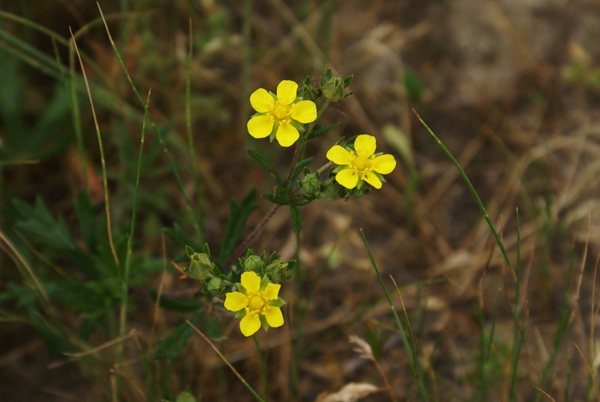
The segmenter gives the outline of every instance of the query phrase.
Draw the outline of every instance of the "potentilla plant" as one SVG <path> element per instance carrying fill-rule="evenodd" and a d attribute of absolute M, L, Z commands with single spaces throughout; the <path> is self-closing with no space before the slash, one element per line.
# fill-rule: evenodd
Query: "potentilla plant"
<path fill-rule="evenodd" d="M 181 269 L 185 274 L 200 281 L 204 293 L 211 295 L 228 310 L 236 313 L 236 318 L 240 319 L 240 330 L 244 336 L 253 336 L 261 327 L 266 331 L 283 326 L 285 319 L 281 309 L 285 302 L 279 295 L 282 283 L 291 280 L 297 267 L 295 261 L 282 261 L 275 252 L 267 259 L 264 253 L 256 256 L 252 250 L 247 248 L 259 231 L 282 205 L 290 208 L 293 232 L 298 236 L 302 227 L 302 220 L 299 208 L 318 199 L 333 201 L 352 197 L 361 198 L 373 189 L 380 189 L 385 181 L 383 175 L 391 173 L 396 165 L 395 157 L 388 154 L 376 153 L 376 139 L 373 135 L 363 134 L 353 137 L 342 146 L 343 138 L 330 148 L 322 165 L 313 171 L 309 167 L 314 161 L 313 157 L 303 158 L 307 143 L 334 129 L 338 123 L 316 129 L 317 123 L 331 102 L 341 101 L 351 95 L 346 90 L 352 80 L 352 75 L 345 78 L 335 77 L 328 69 L 320 79 L 317 86 L 313 86 L 308 78 L 299 86 L 295 81 L 283 80 L 277 85 L 275 93 L 263 88 L 256 89 L 251 95 L 249 101 L 256 113 L 247 122 L 248 133 L 255 138 L 267 138 L 285 148 L 296 145 L 287 176 L 282 179 L 267 157 L 253 150 L 247 150 L 248 154 L 267 170 L 275 181 L 274 192 L 260 196 L 275 205 L 251 233 L 236 249 L 230 247 L 240 239 L 241 229 L 236 232 L 226 230 L 219 258 L 211 257 L 208 243 L 198 253 L 190 244 L 185 248 L 191 264 Z M 227 229 L 242 228 L 255 206 L 251 201 L 254 195 L 253 190 L 238 204 L 233 201 Z M 243 252 L 246 256 L 238 258 Z"/>
<path fill-rule="evenodd" d="M 370 193 L 372 189 L 380 189 L 385 181 L 384 176 L 395 170 L 396 160 L 391 154 L 376 153 L 376 138 L 368 134 L 355 135 L 347 141 L 340 137 L 319 164 L 313 157 L 304 157 L 308 141 L 320 141 L 325 133 L 332 132 L 339 123 L 321 127 L 316 126 L 331 102 L 341 102 L 352 94 L 346 91 L 352 80 L 352 75 L 345 78 L 335 77 L 328 69 L 319 80 L 318 85 L 313 86 L 309 77 L 300 84 L 290 80 L 282 80 L 272 92 L 264 88 L 257 88 L 248 99 L 256 113 L 249 118 L 247 125 L 249 135 L 257 139 L 268 138 L 276 146 L 295 148 L 286 177 L 281 177 L 268 157 L 250 149 L 246 152 L 269 172 L 274 181 L 273 192 L 261 194 L 261 198 L 275 204 L 244 240 L 240 241 L 243 229 L 249 216 L 257 206 L 254 202 L 255 190 L 251 189 L 239 204 L 232 200 L 228 221 L 218 256 L 211 256 L 209 245 L 200 246 L 184 235 L 179 227 L 165 231 L 176 241 L 185 245 L 190 264 L 180 268 L 184 274 L 199 281 L 202 292 L 211 298 L 211 305 L 223 306 L 220 311 L 233 313 L 232 317 L 239 320 L 239 330 L 244 337 L 253 337 L 260 356 L 262 356 L 256 334 L 261 328 L 265 331 L 277 330 L 286 324 L 285 300 L 281 296 L 285 283 L 302 274 L 296 261 L 281 260 L 276 252 L 267 257 L 266 253 L 256 254 L 249 246 L 260 231 L 277 210 L 283 206 L 289 208 L 292 228 L 297 237 L 302 229 L 301 207 L 319 199 L 328 199 L 331 203 L 341 199 L 360 198 Z M 182 349 L 190 334 L 188 323 L 204 320 L 204 328 L 212 338 L 222 338 L 224 335 L 211 317 L 213 309 L 200 306 L 188 322 L 175 330 L 172 335 L 158 342 L 154 357 L 173 360 Z M 263 363 L 263 372 L 266 390 L 268 377 Z M 298 293 L 295 301 L 308 297 Z M 312 163 L 317 163 L 317 167 L 311 169 Z M 246 384 L 255 396 L 255 392 Z"/>

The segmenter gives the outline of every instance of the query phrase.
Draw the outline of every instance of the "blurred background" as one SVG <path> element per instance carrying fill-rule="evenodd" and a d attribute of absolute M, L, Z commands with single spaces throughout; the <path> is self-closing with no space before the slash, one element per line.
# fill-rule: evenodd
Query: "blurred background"
<path fill-rule="evenodd" d="M 360 358 L 347 338 L 354 334 L 368 340 L 399 401 L 417 397 L 406 352 L 360 235 L 362 227 L 387 287 L 394 294 L 391 274 L 401 290 L 432 400 L 544 400 L 531 384 L 537 384 L 557 401 L 596 398 L 587 363 L 595 374 L 596 328 L 595 263 L 600 251 L 597 184 L 600 171 L 600 2 L 592 0 L 494 0 L 392 1 L 387 0 L 101 1 L 102 12 L 124 63 L 143 100 L 152 88 L 149 112 L 165 141 L 191 203 L 205 214 L 206 239 L 195 237 L 182 195 L 156 133 L 147 127 L 142 166 L 128 324 L 137 334 L 126 339 L 126 365 L 115 368 L 115 321 L 119 306 L 119 270 L 110 278 L 91 282 L 85 271 L 73 271 L 73 248 L 89 249 L 90 238 L 106 236 L 101 160 L 93 117 L 85 87 L 79 77 L 73 97 L 68 79 L 71 63 L 79 76 L 81 69 L 69 46 L 71 28 L 81 51 L 104 147 L 113 235 L 121 250 L 129 228 L 144 110 L 122 71 L 95 2 L 80 0 L 0 1 L 0 226 L 4 239 L 0 256 L 0 395 L 8 401 L 109 400 L 116 372 L 123 380 L 121 400 L 158 400 L 179 395 L 186 387 L 202 400 L 241 401 L 254 399 L 201 337 L 193 336 L 172 364 L 150 360 L 155 341 L 166 338 L 190 313 L 161 310 L 155 315 L 149 289 L 187 298 L 196 285 L 169 264 L 185 251 L 161 231 L 175 227 L 218 254 L 232 199 L 239 200 L 254 186 L 259 194 L 272 192 L 274 181 L 244 150 L 250 147 L 268 156 L 285 175 L 294 151 L 250 138 L 245 125 L 252 112 L 248 98 L 257 87 L 273 91 L 282 79 L 317 81 L 328 67 L 338 76 L 354 75 L 350 99 L 332 104 L 320 121 L 320 126 L 341 122 L 335 130 L 310 142 L 306 155 L 314 157 L 313 170 L 326 163 L 325 153 L 340 138 L 366 133 L 377 137 L 378 151 L 393 154 L 399 164 L 383 186 L 362 199 L 334 202 L 321 200 L 301 208 L 304 225 L 298 248 L 303 277 L 283 285 L 285 326 L 257 336 L 267 357 L 272 400 L 313 401 L 352 382 L 370 382 L 384 389 L 383 379 L 371 361 Z M 513 261 L 520 260 L 519 303 L 523 343 L 517 358 L 516 396 L 509 396 L 513 363 L 515 272 L 506 265 L 470 191 L 449 159 L 412 112 L 414 108 L 458 160 L 478 192 Z M 262 396 L 262 378 L 253 341 L 242 336 L 231 314 L 216 314 L 227 341 L 215 341 L 223 353 Z M 286 261 L 296 257 L 296 242 L 287 208 L 281 208 L 251 245 L 255 253 L 277 251 Z M 192 50 L 190 104 L 195 160 L 190 160 L 186 118 L 186 83 L 190 42 Z M 48 288 L 47 304 L 36 299 L 26 265 Z M 250 217 L 244 234 L 248 234 L 272 206 L 257 197 L 258 208 Z M 480 341 L 488 338 L 494 325 L 490 362 L 480 366 Z M 44 321 L 50 305 L 69 339 L 51 330 L 54 324 Z M 95 240 L 97 253 L 85 256 L 98 265 L 108 249 L 106 241 Z M 297 309 L 306 309 L 302 332 L 296 337 Z M 363 400 L 389 400 L 383 390 Z M 201 191 L 194 184 L 193 163 L 198 167 Z M 82 191 L 90 196 L 88 205 L 79 198 Z M 83 224 L 82 209 L 91 211 Z"/>

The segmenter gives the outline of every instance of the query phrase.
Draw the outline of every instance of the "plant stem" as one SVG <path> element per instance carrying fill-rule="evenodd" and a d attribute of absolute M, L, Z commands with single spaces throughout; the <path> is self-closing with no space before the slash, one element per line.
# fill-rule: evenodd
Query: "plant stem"
<path fill-rule="evenodd" d="M 263 401 L 268 402 L 269 389 L 268 374 L 266 367 L 260 347 L 257 339 L 255 334 L 253 334 L 253 338 L 258 354 L 260 362 L 261 368 L 263 374 L 264 384 L 265 396 Z"/>
<path fill-rule="evenodd" d="M 382 288 L 390 306 L 390 308 L 393 314 L 403 342 L 413 373 L 413 380 L 417 381 L 418 386 L 421 397 L 424 401 L 428 400 L 426 391 L 421 377 L 419 373 L 416 357 L 416 351 L 415 346 L 410 344 L 403 326 L 398 315 L 389 295 L 371 252 L 366 238 L 362 229 L 360 229 L 361 236 L 365 245 L 372 264 L 380 282 Z"/>
<path fill-rule="evenodd" d="M 248 246 L 257 235 L 264 227 L 266 224 L 272 217 L 281 205 L 275 204 L 263 219 L 259 223 L 255 228 L 244 240 L 234 251 L 224 265 L 224 267 L 228 267 Z"/>
<path fill-rule="evenodd" d="M 191 105 L 191 76 L 192 54 L 192 22 L 190 17 L 189 24 L 189 49 L 186 84 L 186 122 L 188 138 L 188 145 L 194 180 L 197 195 L 198 209 L 198 216 L 199 234 L 198 243 L 203 244 L 206 240 L 206 232 L 204 208 L 202 188 L 195 155 L 195 149 L 192 132 Z"/>
<path fill-rule="evenodd" d="M 198 333 L 211 347 L 228 366 L 238 378 L 246 387 L 258 401 L 265 402 L 247 382 L 235 368 L 231 364 L 219 350 L 210 340 L 207 336 L 198 329 L 193 323 L 186 319 L 186 323 L 192 327 L 196 333 Z"/>
<path fill-rule="evenodd" d="M 488 214 L 482 202 L 472 184 L 464 171 L 458 162 L 437 136 L 421 118 L 417 111 L 413 108 L 413 112 L 421 123 L 432 136 L 446 154 L 451 160 L 459 172 L 459 173 L 467 185 L 486 221 L 497 243 L 508 266 L 512 269 L 513 267 L 503 243 Z"/>
<path fill-rule="evenodd" d="M 103 183 L 104 188 L 105 208 L 107 219 L 107 230 L 109 242 L 114 259 L 117 266 L 120 264 L 113 243 L 111 226 L 109 202 L 107 182 L 106 166 L 102 140 L 98 123 L 88 82 L 83 63 L 71 30 L 69 27 L 72 36 L 73 44 L 79 60 L 86 87 L 91 108 L 96 129 L 97 138 L 100 152 L 102 169 Z"/>

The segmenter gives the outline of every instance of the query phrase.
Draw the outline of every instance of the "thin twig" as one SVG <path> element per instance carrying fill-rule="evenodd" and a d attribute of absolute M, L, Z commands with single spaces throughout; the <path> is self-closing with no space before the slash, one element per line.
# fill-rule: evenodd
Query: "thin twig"
<path fill-rule="evenodd" d="M 594 373 L 591 367 L 578 346 L 575 342 L 571 342 L 575 347 L 583 360 L 587 368 L 588 368 L 589 374 L 593 383 L 596 393 L 596 397 L 599 402 L 600 400 L 600 393 L 597 386 Z"/>
<path fill-rule="evenodd" d="M 211 347 L 219 356 L 238 378 L 249 390 L 255 397 L 258 401 L 265 402 L 256 392 L 246 381 L 241 375 L 231 364 L 214 344 L 210 340 L 207 336 L 200 331 L 195 325 L 188 320 L 186 320 L 186 323 L 191 326 L 193 330 L 201 336 Z"/>
<path fill-rule="evenodd" d="M 267 214 L 249 235 L 245 239 L 234 251 L 224 265 L 224 268 L 230 266 L 235 259 L 244 252 L 244 251 L 261 230 L 263 229 L 266 224 L 272 217 L 281 205 L 275 204 Z"/>
<path fill-rule="evenodd" d="M 543 390 L 534 384 L 533 387 L 549 399 L 550 401 L 555 402 L 556 402 L 554 398 L 553 398 Z"/>

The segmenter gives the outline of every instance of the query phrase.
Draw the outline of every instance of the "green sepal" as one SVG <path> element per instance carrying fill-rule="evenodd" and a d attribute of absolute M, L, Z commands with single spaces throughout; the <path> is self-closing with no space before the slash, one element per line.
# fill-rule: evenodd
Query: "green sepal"
<path fill-rule="evenodd" d="M 280 297 L 278 297 L 278 299 L 273 301 L 269 301 L 268 303 L 270 306 L 277 307 L 281 307 L 286 304 L 288 304 Z"/>
<path fill-rule="evenodd" d="M 275 250 L 270 256 L 268 262 L 270 264 L 274 261 L 279 258 L 277 253 Z"/>
<path fill-rule="evenodd" d="M 195 250 L 191 247 L 187 245 L 186 244 L 185 248 L 187 256 L 190 257 L 194 254 L 195 254 Z"/>
<path fill-rule="evenodd" d="M 207 289 L 210 291 L 217 291 L 221 289 L 223 284 L 223 282 L 221 278 L 217 278 L 215 277 L 210 280 L 207 285 Z"/>
<path fill-rule="evenodd" d="M 260 289 L 263 290 L 267 287 L 267 285 L 271 283 L 271 282 L 267 276 L 266 275 L 261 278 Z"/>
<path fill-rule="evenodd" d="M 348 75 L 343 80 L 343 84 L 345 89 L 346 88 L 352 83 L 353 79 L 353 75 Z"/>
<path fill-rule="evenodd" d="M 268 332 L 269 326 L 268 322 L 267 322 L 265 317 L 264 316 L 259 314 L 260 322 L 261 320 L 261 325 L 264 331 L 267 332 Z"/>

